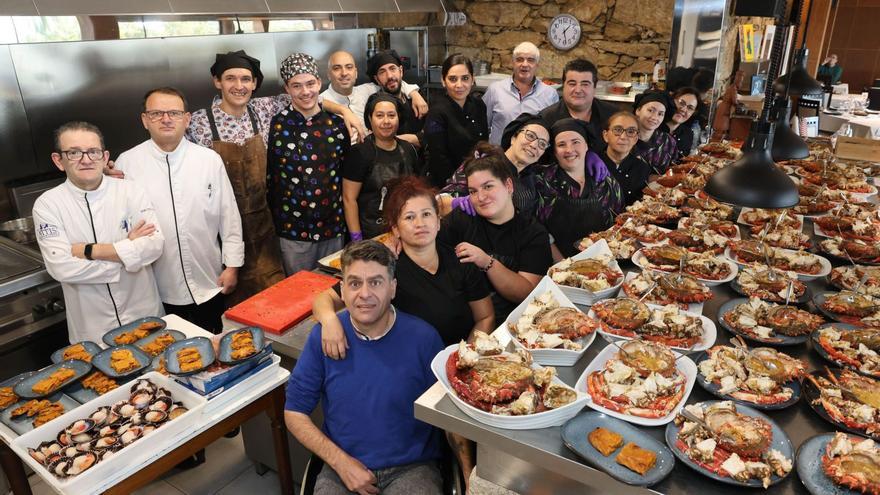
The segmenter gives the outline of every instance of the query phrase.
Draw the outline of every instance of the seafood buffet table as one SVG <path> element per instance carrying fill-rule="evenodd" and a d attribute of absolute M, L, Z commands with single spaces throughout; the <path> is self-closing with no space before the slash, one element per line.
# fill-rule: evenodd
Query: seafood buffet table
<path fill-rule="evenodd" d="M 181 434 L 173 438 L 155 440 L 141 445 L 148 453 L 140 455 L 122 469 L 103 479 L 100 486 L 92 486 L 93 493 L 128 494 L 146 485 L 239 425 L 263 412 L 270 418 L 275 454 L 282 493 L 294 493 L 294 484 L 288 459 L 289 449 L 283 414 L 286 383 L 290 372 L 277 365 L 278 359 L 276 355 L 274 364 L 247 378 L 229 390 L 218 395 L 209 401 L 205 408 Z M 14 495 L 29 495 L 31 492 L 22 461 L 9 446 L 17 435 L 4 425 L 0 425 L 0 462 L 9 479 Z M 181 331 L 189 337 L 198 336 L 211 337 L 210 333 L 175 315 L 168 315 L 163 318 L 170 327 Z M 48 486 L 52 485 L 51 480 L 46 480 Z"/>
<path fill-rule="evenodd" d="M 447 396 L 442 384 L 436 383 L 415 402 L 416 418 L 443 429 L 460 434 L 477 443 L 477 472 L 479 477 L 519 493 L 638 494 L 652 493 L 679 494 L 694 493 L 739 494 L 749 489 L 717 482 L 694 471 L 678 460 L 669 476 L 649 489 L 626 485 L 589 466 L 562 443 L 559 426 L 535 430 L 508 430 L 487 426 L 464 414 Z M 820 418 L 802 397 L 799 403 L 780 411 L 762 411 L 783 428 L 795 449 L 812 436 L 837 430 L 834 426 Z M 733 291 L 728 284 L 712 287 L 715 297 L 704 304 L 703 315 L 715 321 L 718 334 L 715 344 L 727 344 L 733 335 L 717 323 L 718 309 L 727 301 L 741 296 Z M 596 338 L 579 361 L 572 367 L 557 367 L 558 377 L 571 386 L 597 354 L 608 344 L 601 338 Z M 778 348 L 790 356 L 804 360 L 810 370 L 821 369 L 828 364 L 810 346 L 809 340 L 806 344 Z M 756 493 L 781 494 L 808 494 L 798 478 L 795 468 L 787 478 L 764 491 L 752 490 Z M 718 399 L 696 384 L 687 400 L 687 404 Z M 634 425 L 665 445 L 664 434 L 666 426 L 651 427 Z M 827 285 L 822 278 L 805 284 L 814 292 L 827 290 Z M 624 272 L 639 271 L 631 262 L 620 263 Z M 813 232 L 812 221 L 806 220 L 805 232 Z"/>

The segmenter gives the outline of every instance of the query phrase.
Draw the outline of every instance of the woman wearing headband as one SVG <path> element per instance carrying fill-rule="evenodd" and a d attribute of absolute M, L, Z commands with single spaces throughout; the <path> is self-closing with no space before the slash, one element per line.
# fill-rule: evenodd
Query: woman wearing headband
<path fill-rule="evenodd" d="M 635 114 L 637 118 L 639 133 L 639 139 L 636 144 L 636 154 L 650 166 L 654 174 L 662 175 L 669 167 L 676 154 L 676 142 L 667 132 L 658 131 L 661 126 L 671 118 L 674 106 L 665 92 L 659 91 L 649 91 L 637 96 L 634 105 Z"/>

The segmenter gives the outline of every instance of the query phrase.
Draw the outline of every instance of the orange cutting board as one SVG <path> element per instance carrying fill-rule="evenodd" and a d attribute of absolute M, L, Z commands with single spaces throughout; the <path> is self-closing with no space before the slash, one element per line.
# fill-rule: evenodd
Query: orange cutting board
<path fill-rule="evenodd" d="M 265 331 L 276 334 L 280 334 L 311 315 L 313 300 L 317 294 L 339 282 L 336 278 L 307 271 L 300 271 L 231 308 L 225 312 L 225 316 L 232 320 L 249 325 L 259 327 Z"/>

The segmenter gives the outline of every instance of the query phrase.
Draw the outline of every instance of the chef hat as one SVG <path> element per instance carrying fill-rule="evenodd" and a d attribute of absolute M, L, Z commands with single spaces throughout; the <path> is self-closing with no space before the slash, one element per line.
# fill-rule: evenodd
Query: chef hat
<path fill-rule="evenodd" d="M 565 118 L 559 120 L 552 125 L 550 132 L 551 141 L 554 141 L 557 136 L 563 132 L 570 131 L 578 132 L 585 140 L 588 139 L 587 130 L 583 122 L 573 118 Z"/>
<path fill-rule="evenodd" d="M 377 74 L 380 68 L 385 65 L 391 63 L 398 65 L 402 65 L 402 60 L 394 49 L 379 52 L 368 60 L 367 71 L 367 76 L 372 80 Z"/>
<path fill-rule="evenodd" d="M 293 77 L 302 74 L 310 74 L 319 78 L 317 65 L 313 57 L 304 53 L 298 52 L 288 56 L 282 61 L 280 69 L 280 76 L 285 83 Z"/>
<path fill-rule="evenodd" d="M 390 94 L 380 91 L 375 93 L 369 97 L 366 103 L 364 113 L 364 122 L 367 129 L 371 131 L 371 117 L 375 107 L 380 102 L 389 102 L 395 105 L 395 108 L 399 117 L 403 110 L 402 103 L 399 98 L 397 98 Z"/>
<path fill-rule="evenodd" d="M 264 77 L 260 69 L 260 61 L 257 59 L 248 55 L 242 49 L 234 52 L 228 52 L 224 54 L 216 53 L 215 61 L 210 69 L 212 76 L 219 79 L 225 71 L 234 68 L 241 68 L 249 70 L 256 81 L 256 90 L 260 87 Z"/>
<path fill-rule="evenodd" d="M 642 106 L 650 102 L 660 102 L 665 108 L 664 123 L 671 119 L 675 109 L 674 103 L 671 101 L 671 97 L 665 91 L 647 91 L 635 97 L 635 101 L 633 107 L 634 110 L 638 110 Z"/>

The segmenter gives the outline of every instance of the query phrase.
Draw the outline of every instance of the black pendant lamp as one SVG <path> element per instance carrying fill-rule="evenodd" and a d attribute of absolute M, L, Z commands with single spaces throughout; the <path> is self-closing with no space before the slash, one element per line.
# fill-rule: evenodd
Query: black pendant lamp
<path fill-rule="evenodd" d="M 777 93 L 785 93 L 794 97 L 811 96 L 809 95 L 821 96 L 823 92 L 823 85 L 808 73 L 807 68 L 808 49 L 806 47 L 806 36 L 812 10 L 812 2 L 810 2 L 804 26 L 804 35 L 801 47 L 795 51 L 788 71 L 774 81 Z M 797 40 L 797 27 L 802 16 L 803 2 L 802 0 L 792 7 L 792 16 L 795 32 L 792 40 Z"/>
<path fill-rule="evenodd" d="M 777 97 L 774 103 L 775 127 L 775 132 L 772 144 L 771 154 L 772 158 L 775 162 L 794 159 L 803 159 L 809 157 L 809 149 L 804 139 L 791 129 L 789 119 L 792 106 L 791 99 L 783 97 Z"/>
<path fill-rule="evenodd" d="M 777 167 L 771 156 L 775 130 L 775 124 L 769 120 L 773 96 L 773 85 L 767 85 L 762 113 L 757 121 L 753 122 L 749 135 L 742 148 L 743 154 L 738 160 L 716 172 L 710 179 L 704 189 L 707 194 L 722 202 L 757 208 L 783 208 L 795 206 L 800 201 L 797 187 L 781 168 Z M 778 74 L 781 61 L 786 28 L 783 32 L 774 37 L 768 79 L 774 79 Z"/>

